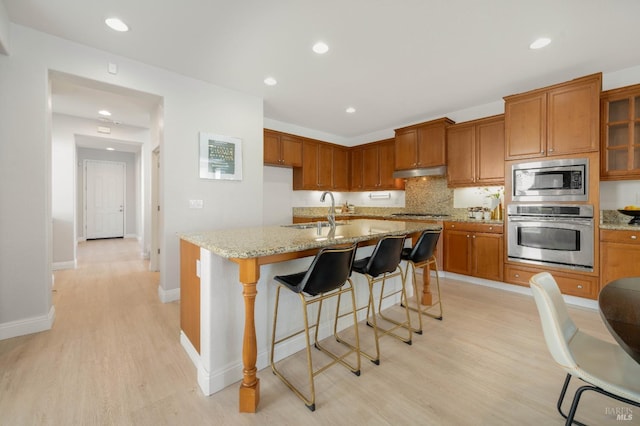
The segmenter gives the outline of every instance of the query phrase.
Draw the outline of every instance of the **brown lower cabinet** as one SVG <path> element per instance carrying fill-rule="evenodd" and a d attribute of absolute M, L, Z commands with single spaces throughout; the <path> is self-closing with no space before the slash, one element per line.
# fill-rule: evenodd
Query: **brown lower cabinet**
<path fill-rule="evenodd" d="M 498 281 L 503 281 L 503 255 L 504 251 L 503 224 L 474 223 L 462 222 L 444 222 L 444 270 L 450 272 Z"/>
<path fill-rule="evenodd" d="M 575 296 L 587 298 L 596 299 L 598 294 L 598 277 L 584 275 L 568 272 L 563 272 L 554 270 L 550 271 L 557 283 L 562 293 Z M 534 275 L 545 270 L 540 268 L 507 264 L 505 267 L 505 281 L 509 283 L 528 287 L 530 278 Z"/>
<path fill-rule="evenodd" d="M 640 276 L 640 240 L 640 231 L 624 230 L 608 230 L 600 229 L 600 244 L 601 287 L 616 279 L 625 277 Z"/>
<path fill-rule="evenodd" d="M 200 258 L 200 248 L 193 244 L 184 240 L 180 240 L 180 327 L 198 353 L 200 352 L 200 279 L 197 272 L 197 264 Z"/>

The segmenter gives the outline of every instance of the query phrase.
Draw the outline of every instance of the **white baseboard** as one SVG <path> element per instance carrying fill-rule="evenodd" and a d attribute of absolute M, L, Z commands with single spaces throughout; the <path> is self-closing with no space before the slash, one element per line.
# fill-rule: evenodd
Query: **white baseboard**
<path fill-rule="evenodd" d="M 77 261 L 75 258 L 73 261 L 59 262 L 53 262 L 52 265 L 52 270 L 53 270 L 76 269 L 77 267 Z"/>
<path fill-rule="evenodd" d="M 197 380 L 200 388 L 204 395 L 208 396 L 220 391 L 231 385 L 240 381 L 243 377 L 243 368 L 242 361 L 239 360 L 210 372 L 206 370 L 198 360 L 197 366 Z M 269 357 L 268 349 L 257 353 L 256 367 L 258 371 L 262 370 L 269 366 L 268 355 Z"/>
<path fill-rule="evenodd" d="M 169 290 L 164 290 L 159 284 L 158 289 L 158 294 L 159 298 L 162 303 L 167 303 L 175 301 L 180 300 L 180 288 L 173 289 Z"/>
<path fill-rule="evenodd" d="M 207 371 L 200 360 L 200 355 L 187 336 L 180 329 L 180 343 L 195 366 L 198 372 L 198 385 L 203 394 L 208 396 L 220 391 L 230 385 L 242 380 L 242 362 L 238 361 L 213 371 Z M 268 360 L 266 351 L 258 355 L 256 363 L 256 367 L 260 370 L 268 366 Z"/>
<path fill-rule="evenodd" d="M 42 316 L 23 319 L 2 324 L 0 324 L 0 340 L 7 339 L 15 337 L 39 332 L 49 330 L 51 329 L 55 318 L 55 307 L 51 306 L 48 314 Z"/>
<path fill-rule="evenodd" d="M 440 277 L 444 277 L 454 279 L 468 283 L 490 287 L 508 291 L 527 295 L 533 297 L 530 288 L 522 286 L 473 277 L 449 272 L 444 272 L 440 271 Z M 597 310 L 599 309 L 597 301 L 589 299 L 567 295 L 562 295 L 566 303 L 572 305 Z"/>
<path fill-rule="evenodd" d="M 187 353 L 189 357 L 198 370 L 200 369 L 200 355 L 183 331 L 181 329 L 180 334 L 180 343 Z"/>

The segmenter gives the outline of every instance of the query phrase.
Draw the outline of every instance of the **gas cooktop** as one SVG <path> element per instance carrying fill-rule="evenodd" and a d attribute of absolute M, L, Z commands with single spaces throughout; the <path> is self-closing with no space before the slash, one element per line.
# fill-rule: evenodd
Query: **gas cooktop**
<path fill-rule="evenodd" d="M 438 213 L 421 212 L 419 213 L 394 213 L 391 215 L 396 216 L 419 216 L 438 217 L 447 217 L 450 215 L 446 214 Z"/>

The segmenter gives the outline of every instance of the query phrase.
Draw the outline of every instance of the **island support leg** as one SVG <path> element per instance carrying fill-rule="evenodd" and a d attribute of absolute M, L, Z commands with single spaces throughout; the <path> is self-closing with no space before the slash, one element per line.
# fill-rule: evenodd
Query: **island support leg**
<path fill-rule="evenodd" d="M 243 286 L 243 294 L 245 309 L 245 318 L 242 355 L 243 361 L 243 377 L 239 391 L 239 412 L 255 413 L 260 399 L 260 380 L 256 375 L 257 348 L 254 313 L 255 309 L 255 301 L 257 293 L 257 283 L 259 279 L 259 265 L 256 259 L 244 259 L 239 262 L 240 272 L 240 280 Z"/>

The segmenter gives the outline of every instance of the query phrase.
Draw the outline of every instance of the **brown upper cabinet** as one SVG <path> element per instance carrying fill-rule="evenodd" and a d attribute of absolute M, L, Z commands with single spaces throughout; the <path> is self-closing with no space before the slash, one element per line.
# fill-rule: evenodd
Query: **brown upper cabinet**
<path fill-rule="evenodd" d="M 487 185 L 504 185 L 504 115 L 499 115 L 482 119 L 452 125 L 447 128 L 447 178 L 449 187 L 457 187 Z"/>
<path fill-rule="evenodd" d="M 599 73 L 552 86 L 520 94 L 505 97 L 505 158 L 510 160 L 556 156 L 596 151 L 599 147 L 599 106 L 603 74 Z"/>
<path fill-rule="evenodd" d="M 344 148 L 334 145 L 332 148 L 332 169 L 332 189 L 334 190 L 349 191 L 350 167 L 349 148 Z"/>
<path fill-rule="evenodd" d="M 601 100 L 601 126 L 600 175 L 602 180 L 612 180 L 635 179 L 640 178 L 640 84 L 602 92 Z"/>
<path fill-rule="evenodd" d="M 293 169 L 293 190 L 349 190 L 349 164 L 348 149 L 331 144 L 307 139 L 304 139 L 302 143 L 302 167 Z"/>
<path fill-rule="evenodd" d="M 366 144 L 351 148 L 351 190 L 356 190 L 360 191 L 371 190 L 400 189 L 404 189 L 404 180 L 393 178 L 395 150 L 395 139 L 388 139 L 382 141 Z"/>
<path fill-rule="evenodd" d="M 446 132 L 446 128 L 455 122 L 447 118 L 443 118 L 419 124 L 397 129 L 395 131 L 395 170 L 403 170 L 438 166 L 442 166 L 446 164 L 446 149 L 445 144 Z"/>
<path fill-rule="evenodd" d="M 264 151 L 264 164 L 283 167 L 302 167 L 302 139 L 291 135 L 266 129 L 264 129 L 263 137 Z"/>

